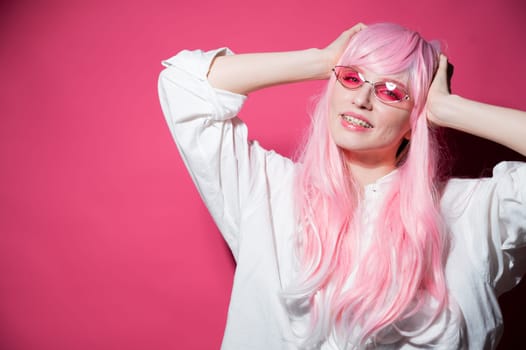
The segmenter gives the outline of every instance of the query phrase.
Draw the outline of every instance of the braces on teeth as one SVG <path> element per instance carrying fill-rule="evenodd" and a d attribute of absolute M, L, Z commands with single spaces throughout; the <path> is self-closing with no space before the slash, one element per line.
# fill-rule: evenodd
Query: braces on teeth
<path fill-rule="evenodd" d="M 348 122 L 354 124 L 358 125 L 365 128 L 372 128 L 372 125 L 362 120 L 355 118 L 354 117 L 342 114 L 341 116 Z"/>

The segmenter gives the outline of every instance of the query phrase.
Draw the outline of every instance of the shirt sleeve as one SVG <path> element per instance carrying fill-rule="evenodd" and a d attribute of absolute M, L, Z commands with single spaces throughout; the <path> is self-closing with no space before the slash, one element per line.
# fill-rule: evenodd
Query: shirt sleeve
<path fill-rule="evenodd" d="M 492 287 L 497 296 L 503 293 L 517 285 L 526 271 L 526 163 L 516 162 L 503 162 L 494 167 L 492 177 L 479 179 L 452 179 L 448 185 L 445 196 L 445 205 L 443 212 L 453 234 L 454 240 L 462 240 L 465 251 L 461 253 L 466 262 L 470 262 L 481 278 Z"/>
<path fill-rule="evenodd" d="M 183 51 L 162 63 L 166 68 L 161 73 L 159 79 L 159 93 L 161 106 L 172 135 L 193 180 L 208 209 L 229 246 L 236 260 L 241 239 L 240 224 L 244 210 L 249 210 L 250 204 L 258 200 L 258 196 L 263 196 L 269 159 L 284 158 L 271 151 L 266 151 L 256 142 L 248 141 L 246 125 L 236 117 L 245 100 L 246 96 L 214 88 L 208 82 L 207 75 L 212 61 L 219 55 L 232 55 L 230 50 L 223 48 L 208 52 L 198 51 Z"/>
<path fill-rule="evenodd" d="M 517 285 L 526 271 L 526 164 L 518 162 L 502 162 L 495 167 L 490 182 L 490 187 L 494 187 L 492 194 L 493 207 L 490 212 L 492 235 L 492 241 L 497 259 L 492 262 L 491 282 L 499 295 Z"/>

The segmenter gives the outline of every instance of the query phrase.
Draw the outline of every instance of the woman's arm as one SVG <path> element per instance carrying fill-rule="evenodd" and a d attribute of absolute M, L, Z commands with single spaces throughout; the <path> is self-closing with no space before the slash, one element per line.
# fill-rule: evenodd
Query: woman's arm
<path fill-rule="evenodd" d="M 457 95 L 449 94 L 447 86 L 447 58 L 441 55 L 439 69 L 430 89 L 427 102 L 428 118 L 431 122 L 440 126 L 449 127 L 494 141 L 526 156 L 526 112 L 482 103 L 467 99 Z"/>
<path fill-rule="evenodd" d="M 287 52 L 244 54 L 229 56 L 220 56 L 215 59 L 208 75 L 209 82 L 214 87 L 241 94 L 247 94 L 253 91 L 270 86 L 306 80 L 325 79 L 329 77 L 331 70 L 337 62 L 352 36 L 363 28 L 363 24 L 359 23 L 341 34 L 336 40 L 324 49 L 311 49 Z"/>

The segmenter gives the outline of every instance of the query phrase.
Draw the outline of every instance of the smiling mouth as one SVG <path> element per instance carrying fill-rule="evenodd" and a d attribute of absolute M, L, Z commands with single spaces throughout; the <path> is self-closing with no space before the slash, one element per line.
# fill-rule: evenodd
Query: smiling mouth
<path fill-rule="evenodd" d="M 365 128 L 373 128 L 373 126 L 369 123 L 361 119 L 351 116 L 344 114 L 339 115 L 347 122 L 356 126 L 362 127 Z"/>

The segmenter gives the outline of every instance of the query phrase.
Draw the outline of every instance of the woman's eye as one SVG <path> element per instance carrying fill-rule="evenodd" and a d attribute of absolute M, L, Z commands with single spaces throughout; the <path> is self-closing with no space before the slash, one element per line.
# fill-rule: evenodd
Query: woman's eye
<path fill-rule="evenodd" d="M 389 81 L 384 82 L 384 83 L 376 85 L 376 95 L 382 99 L 388 101 L 400 101 L 404 99 L 406 95 L 404 91 L 397 86 L 397 84 Z"/>
<path fill-rule="evenodd" d="M 352 82 L 359 82 L 359 80 L 356 76 L 350 75 L 346 75 L 348 76 L 344 76 L 344 80 Z"/>
<path fill-rule="evenodd" d="M 349 83 L 351 83 L 356 84 L 361 82 L 361 80 L 357 73 L 351 72 L 343 75 L 343 80 Z"/>
<path fill-rule="evenodd" d="M 387 88 L 389 87 L 384 86 L 377 89 L 377 94 L 381 96 L 383 98 L 388 99 L 386 100 L 398 101 L 403 99 L 405 95 L 402 91 L 396 88 L 392 89 Z"/>

